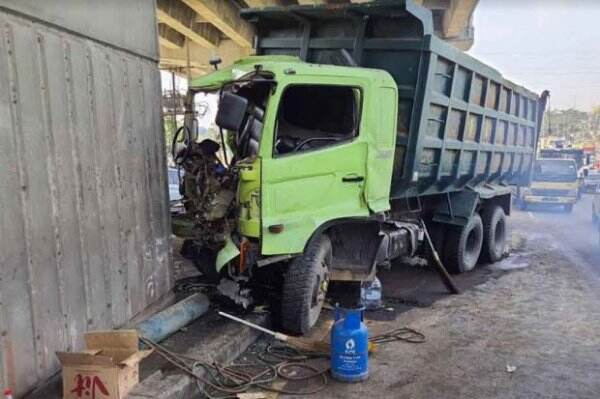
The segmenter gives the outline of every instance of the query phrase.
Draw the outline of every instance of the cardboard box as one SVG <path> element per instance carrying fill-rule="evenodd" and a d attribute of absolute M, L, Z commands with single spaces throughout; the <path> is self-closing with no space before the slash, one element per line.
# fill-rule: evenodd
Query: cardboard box
<path fill-rule="evenodd" d="M 121 330 L 117 331 L 104 331 L 92 332 L 85 334 L 86 350 L 81 352 L 56 352 L 62 365 L 63 389 L 63 398 L 68 399 L 124 399 L 128 393 L 139 381 L 139 362 L 152 352 L 148 350 L 139 350 L 138 334 L 137 330 Z"/>

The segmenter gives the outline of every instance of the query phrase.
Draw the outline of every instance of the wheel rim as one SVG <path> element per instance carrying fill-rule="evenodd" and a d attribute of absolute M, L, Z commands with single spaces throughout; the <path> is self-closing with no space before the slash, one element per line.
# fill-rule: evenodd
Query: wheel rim
<path fill-rule="evenodd" d="M 501 253 L 504 249 L 504 245 L 506 234 L 506 226 L 504 220 L 499 220 L 496 226 L 494 233 L 494 247 L 497 253 L 501 254 Z"/>
<path fill-rule="evenodd" d="M 473 269 L 479 257 L 483 240 L 483 233 L 481 229 L 477 225 L 473 225 L 469 231 L 466 238 L 465 243 L 464 256 L 463 260 L 462 271 L 469 271 Z"/>
<path fill-rule="evenodd" d="M 466 250 L 470 257 L 476 250 L 477 248 L 477 243 L 478 239 L 476 229 L 471 229 L 467 237 L 466 248 Z"/>
<path fill-rule="evenodd" d="M 321 263 L 321 267 L 320 271 L 317 275 L 313 287 L 313 292 L 311 298 L 311 310 L 317 308 L 322 305 L 325 299 L 328 287 L 329 282 L 329 278 L 328 267 L 324 259 Z"/>

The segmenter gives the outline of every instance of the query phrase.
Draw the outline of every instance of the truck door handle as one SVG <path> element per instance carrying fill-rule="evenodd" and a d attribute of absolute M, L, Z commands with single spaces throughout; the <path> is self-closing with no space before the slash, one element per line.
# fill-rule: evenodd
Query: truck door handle
<path fill-rule="evenodd" d="M 342 182 L 347 183 L 357 182 L 361 182 L 364 181 L 364 176 L 352 175 L 347 175 L 342 178 Z"/>

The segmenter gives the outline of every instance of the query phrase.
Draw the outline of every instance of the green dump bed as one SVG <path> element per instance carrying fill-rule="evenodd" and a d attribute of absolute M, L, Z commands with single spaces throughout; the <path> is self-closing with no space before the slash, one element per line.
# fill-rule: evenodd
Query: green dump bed
<path fill-rule="evenodd" d="M 331 4 L 320 6 L 295 6 L 245 10 L 241 14 L 256 25 L 257 31 L 257 54 L 262 55 L 286 54 L 295 55 L 308 62 L 383 69 L 393 75 L 399 90 L 396 160 L 391 190 L 392 199 L 442 193 L 461 190 L 467 187 L 491 187 L 505 185 L 528 185 L 530 177 L 545 101 L 533 92 L 503 79 L 500 73 L 434 36 L 431 12 L 409 1 L 399 0 L 357 4 Z"/>

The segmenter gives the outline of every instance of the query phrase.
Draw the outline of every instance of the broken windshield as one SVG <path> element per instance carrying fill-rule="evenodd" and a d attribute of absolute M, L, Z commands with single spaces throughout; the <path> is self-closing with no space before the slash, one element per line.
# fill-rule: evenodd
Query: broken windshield
<path fill-rule="evenodd" d="M 257 155 L 261 138 L 265 112 L 272 87 L 273 81 L 258 79 L 259 80 L 250 79 L 232 82 L 226 85 L 219 91 L 204 92 L 200 91 L 195 93 L 193 99 L 193 125 L 196 132 L 196 141 L 200 142 L 206 139 L 213 140 L 226 148 L 225 154 L 222 147 L 218 157 L 226 163 L 231 164 L 235 161 Z M 231 94 L 238 98 L 243 99 L 245 104 L 240 128 L 236 131 L 223 129 L 216 123 L 222 103 L 219 102 L 225 94 Z"/>

